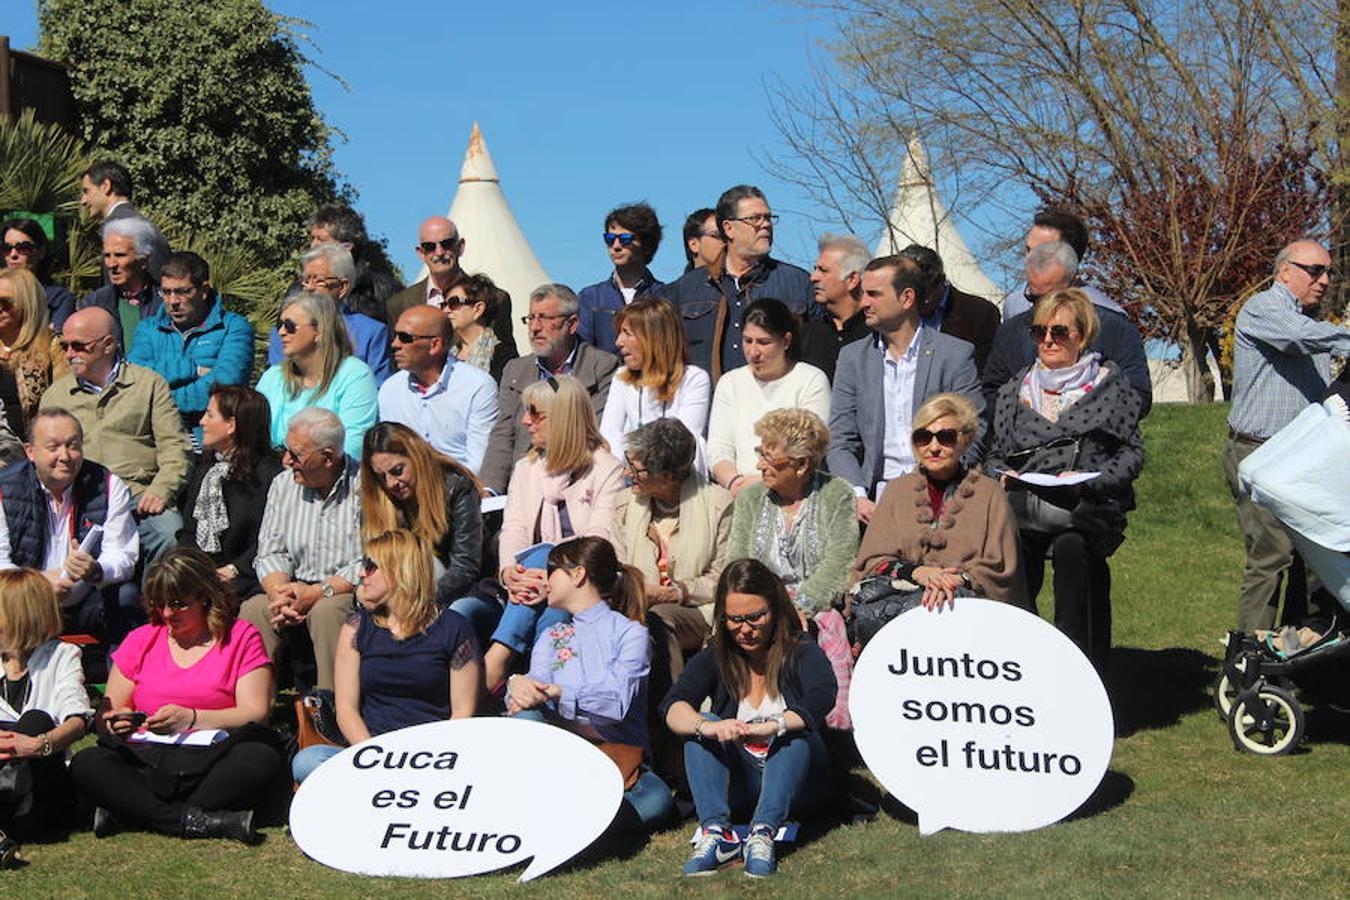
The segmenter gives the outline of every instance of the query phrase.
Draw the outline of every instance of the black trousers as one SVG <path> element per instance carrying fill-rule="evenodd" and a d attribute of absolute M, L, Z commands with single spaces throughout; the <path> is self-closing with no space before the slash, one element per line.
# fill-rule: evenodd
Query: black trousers
<path fill-rule="evenodd" d="M 285 762 L 275 747 L 259 741 L 243 741 L 231 745 L 218 755 L 200 778 L 182 779 L 177 790 L 165 790 L 174 780 L 157 777 L 157 768 L 191 768 L 194 754 L 210 753 L 212 749 L 155 745 L 151 754 L 160 761 L 158 767 L 150 765 L 126 749 L 99 745 L 87 748 L 73 758 L 70 768 L 77 789 L 93 803 L 106 809 L 127 825 L 144 827 L 163 834 L 180 835 L 184 807 L 194 807 L 209 811 L 251 809 L 259 813 L 268 803 L 270 793 L 287 783 Z"/>
<path fill-rule="evenodd" d="M 1057 627 L 1078 646 L 1100 672 L 1105 672 L 1111 644 L 1110 570 L 1106 558 L 1097 553 L 1082 532 L 1071 530 L 1055 534 L 1023 530 L 1019 534 L 1028 595 L 1033 605 L 1043 583 L 1046 557 L 1053 551 L 1054 565 L 1053 591 L 1055 603 L 1054 620 Z"/>
<path fill-rule="evenodd" d="M 25 837 L 51 830 L 65 824 L 74 806 L 75 792 L 62 753 L 51 756 L 10 760 L 0 765 L 26 771 L 18 781 L 29 783 L 24 796 L 0 794 L 0 829 L 14 837 Z M 31 710 L 22 714 L 11 730 L 33 738 L 53 729 L 57 725 L 49 714 L 40 710 Z M 25 801 L 31 795 L 31 803 Z"/>

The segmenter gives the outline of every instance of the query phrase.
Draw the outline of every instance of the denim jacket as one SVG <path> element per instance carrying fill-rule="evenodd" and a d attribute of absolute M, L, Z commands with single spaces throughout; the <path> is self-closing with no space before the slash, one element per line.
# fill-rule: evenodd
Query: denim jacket
<path fill-rule="evenodd" d="M 584 288 L 579 292 L 579 322 L 578 333 L 582 341 L 610 353 L 615 352 L 617 333 L 614 323 L 614 315 L 626 305 L 615 275 L 611 274 L 608 279 Z M 649 270 L 645 270 L 636 287 L 635 299 L 663 286 Z"/>

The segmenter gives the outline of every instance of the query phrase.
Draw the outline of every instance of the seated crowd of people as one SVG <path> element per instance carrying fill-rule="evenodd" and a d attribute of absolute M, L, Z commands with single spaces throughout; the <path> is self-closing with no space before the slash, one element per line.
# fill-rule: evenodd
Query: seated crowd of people
<path fill-rule="evenodd" d="M 788 818 L 820 811 L 839 796 L 826 735 L 850 729 L 846 696 L 855 658 L 877 630 L 901 611 L 983 597 L 1033 610 L 1047 557 L 1054 557 L 1055 623 L 1101 668 L 1110 647 L 1110 556 L 1121 542 L 1144 452 L 1137 423 L 1152 399 L 1141 342 L 1122 310 L 1075 279 L 1087 232 L 1070 213 L 1042 212 L 1028 237 L 1026 310 L 1001 321 L 997 307 L 948 283 L 938 254 L 918 244 L 873 260 L 856 237 L 825 235 L 812 273 L 771 257 L 775 217 L 759 189 L 738 185 L 684 224 L 688 271 L 664 285 L 649 270 L 663 229 L 646 203 L 612 209 L 602 225 L 613 273 L 578 294 L 563 284 L 540 285 L 519 309 L 531 344 L 523 357 L 512 339 L 513 301 L 488 278 L 459 268 L 467 237 L 442 216 L 421 223 L 416 249 L 428 276 L 402 291 L 372 275 L 361 261 L 365 228 L 348 208 L 318 210 L 293 290 L 279 304 L 262 375 L 252 387 L 255 331 L 213 288 L 206 263 L 193 252 L 171 252 L 152 225 L 129 209 L 130 178 L 112 163 L 85 172 L 85 206 L 102 217 L 107 285 L 80 300 L 48 282 L 46 235 L 30 219 L 5 222 L 0 291 L 0 459 L 0 648 L 0 765 L 29 767 L 24 796 L 0 795 L 4 847 L 65 817 L 82 797 L 100 838 L 124 829 L 255 842 L 257 825 L 283 813 L 292 788 L 347 745 L 405 726 L 477 715 L 509 715 L 569 729 L 598 744 L 622 771 L 627 811 L 648 830 L 673 821 L 679 796 L 691 801 L 702 830 L 684 873 L 704 875 L 740 858 L 750 876 L 775 872 L 774 835 Z M 339 734 L 292 755 L 272 724 L 279 689 L 331 702 Z M 93 635 L 108 648 L 107 688 L 91 702 L 71 632 Z M 1074 487 L 1037 486 L 1021 474 L 1099 473 Z M 209 733 L 194 747 L 141 740 L 145 734 Z M 69 749 L 88 734 L 98 739 L 64 764 Z M 501 516 L 482 509 L 492 495 L 505 497 Z"/>

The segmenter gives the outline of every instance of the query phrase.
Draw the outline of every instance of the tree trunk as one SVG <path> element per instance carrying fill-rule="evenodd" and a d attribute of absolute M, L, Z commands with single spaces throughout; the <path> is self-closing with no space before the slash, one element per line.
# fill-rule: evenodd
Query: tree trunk
<path fill-rule="evenodd" d="M 1207 364 L 1207 331 L 1197 324 L 1192 316 L 1186 315 L 1185 328 L 1178 337 L 1178 342 L 1181 349 L 1181 368 L 1185 380 L 1188 402 L 1194 404 L 1211 403 L 1214 395 L 1214 384 L 1212 375 Z"/>

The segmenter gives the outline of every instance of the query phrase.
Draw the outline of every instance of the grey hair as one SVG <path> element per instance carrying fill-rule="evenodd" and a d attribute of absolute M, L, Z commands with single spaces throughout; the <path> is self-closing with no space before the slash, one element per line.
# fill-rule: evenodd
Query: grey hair
<path fill-rule="evenodd" d="M 668 472 L 675 476 L 677 480 L 683 481 L 690 475 L 696 454 L 696 440 L 689 430 L 678 418 L 665 417 L 651 421 L 628 433 L 625 439 L 626 451 L 653 474 Z"/>
<path fill-rule="evenodd" d="M 316 448 L 343 451 L 345 440 L 345 429 L 339 417 L 331 411 L 318 407 L 307 407 L 294 415 L 288 424 L 287 431 L 299 431 L 307 434 Z"/>
<path fill-rule="evenodd" d="M 579 310 L 579 301 L 575 292 L 566 285 L 558 283 L 547 283 L 538 287 L 531 292 L 529 299 L 530 305 L 551 296 L 557 297 L 560 303 L 561 314 L 569 316 L 577 314 Z"/>
<path fill-rule="evenodd" d="M 128 237 L 133 243 L 134 251 L 139 258 L 148 259 L 152 254 L 155 246 L 162 238 L 157 228 L 150 221 L 138 216 L 110 220 L 103 226 L 101 234 L 104 239 L 110 236 Z"/>
<path fill-rule="evenodd" d="M 1026 254 L 1026 268 L 1028 272 L 1043 273 L 1052 266 L 1059 266 L 1063 268 L 1066 279 L 1071 281 L 1076 276 L 1079 263 L 1078 255 L 1068 243 L 1061 241 L 1052 241 L 1037 245 Z"/>
<path fill-rule="evenodd" d="M 349 285 L 354 283 L 356 275 L 355 263 L 351 252 L 341 244 L 334 242 L 323 242 L 311 248 L 302 255 L 301 270 L 309 263 L 316 259 L 324 259 L 328 261 L 332 277 L 347 281 Z"/>
<path fill-rule="evenodd" d="M 1304 236 L 1292 241 L 1283 247 L 1276 255 L 1273 266 L 1272 275 L 1278 277 L 1280 270 L 1290 259 L 1296 247 L 1305 244 L 1315 245 L 1322 249 L 1325 249 L 1320 242 L 1313 238 Z"/>
<path fill-rule="evenodd" d="M 818 240 L 818 251 L 837 250 L 841 252 L 841 277 L 856 273 L 860 278 L 872 256 L 865 243 L 855 235 L 824 233 Z"/>

